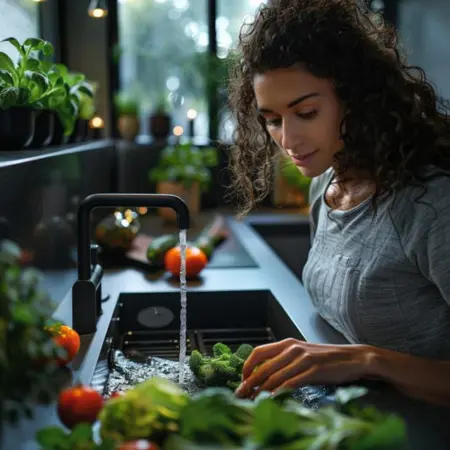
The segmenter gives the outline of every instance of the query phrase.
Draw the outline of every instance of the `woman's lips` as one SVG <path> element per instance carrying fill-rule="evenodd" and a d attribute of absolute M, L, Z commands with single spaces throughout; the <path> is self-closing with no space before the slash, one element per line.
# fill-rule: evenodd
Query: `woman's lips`
<path fill-rule="evenodd" d="M 307 154 L 301 156 L 299 155 L 291 155 L 291 157 L 294 163 L 298 166 L 307 166 L 310 162 L 318 150 L 314 150 L 314 151 Z"/>

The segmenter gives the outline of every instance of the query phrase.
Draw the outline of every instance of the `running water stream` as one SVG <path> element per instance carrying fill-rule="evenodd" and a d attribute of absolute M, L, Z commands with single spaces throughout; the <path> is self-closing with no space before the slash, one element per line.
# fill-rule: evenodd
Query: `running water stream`
<path fill-rule="evenodd" d="M 187 325 L 187 297 L 186 274 L 186 239 L 187 241 L 186 230 L 180 230 L 180 255 L 181 259 L 180 278 L 180 299 L 181 303 L 180 322 L 180 341 L 179 364 L 179 385 L 183 384 L 184 380 L 184 376 L 186 353 Z"/>

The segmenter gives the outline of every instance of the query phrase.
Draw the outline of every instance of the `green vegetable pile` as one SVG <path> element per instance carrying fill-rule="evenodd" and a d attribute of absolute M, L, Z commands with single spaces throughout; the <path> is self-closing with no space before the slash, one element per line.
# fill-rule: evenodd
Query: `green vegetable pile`
<path fill-rule="evenodd" d="M 341 388 L 336 391 L 335 401 L 314 410 L 305 407 L 299 402 L 293 399 L 290 391 L 286 390 L 273 395 L 263 392 L 253 401 L 236 398 L 230 389 L 214 387 L 208 388 L 190 397 L 174 383 L 166 379 L 155 377 L 126 392 L 123 396 L 109 400 L 99 415 L 101 440 L 95 440 L 86 427 L 78 426 L 70 434 L 55 427 L 49 427 L 38 432 L 37 438 L 43 450 L 108 450 L 116 449 L 125 442 L 140 439 L 146 439 L 159 445 L 162 450 L 386 450 L 400 450 L 406 446 L 406 429 L 403 420 L 395 415 L 383 413 L 374 408 L 360 406 L 354 401 L 368 392 L 365 388 L 355 387 Z"/>
<path fill-rule="evenodd" d="M 90 427 L 80 424 L 69 432 L 59 427 L 51 426 L 40 430 L 36 436 L 42 450 L 115 450 L 124 443 L 140 439 L 145 439 L 155 443 L 163 450 L 373 450 L 402 450 L 407 444 L 406 428 L 402 419 L 396 415 L 384 413 L 372 407 L 363 407 L 354 401 L 367 393 L 367 388 L 349 387 L 337 389 L 333 403 L 325 404 L 314 410 L 305 407 L 293 398 L 289 390 L 281 391 L 274 395 L 264 392 L 259 394 L 254 401 L 239 399 L 227 388 L 213 387 L 207 388 L 191 397 L 183 391 L 173 382 L 164 378 L 154 377 L 144 382 L 120 396 L 107 401 L 100 414 L 100 438 L 96 438 Z"/>
<path fill-rule="evenodd" d="M 209 357 L 201 354 L 198 350 L 194 350 L 191 354 L 189 361 L 189 366 L 199 382 L 207 386 L 219 386 L 228 387 L 235 390 L 241 382 L 242 371 L 244 363 L 253 351 L 253 347 L 248 344 L 242 344 L 235 353 L 226 345 L 222 343 L 216 343 L 213 347 L 213 356 Z"/>

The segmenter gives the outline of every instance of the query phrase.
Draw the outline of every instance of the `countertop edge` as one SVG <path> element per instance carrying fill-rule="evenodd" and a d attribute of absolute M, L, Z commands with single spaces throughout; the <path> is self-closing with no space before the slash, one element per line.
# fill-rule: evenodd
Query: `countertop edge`
<path fill-rule="evenodd" d="M 23 150 L 7 152 L 0 152 L 0 168 L 27 163 L 43 159 L 66 155 L 88 151 L 98 150 L 104 148 L 115 146 L 115 141 L 112 139 L 103 139 L 101 140 L 89 141 L 84 143 L 74 144 L 69 144 L 59 147 L 51 147 L 34 150 Z"/>

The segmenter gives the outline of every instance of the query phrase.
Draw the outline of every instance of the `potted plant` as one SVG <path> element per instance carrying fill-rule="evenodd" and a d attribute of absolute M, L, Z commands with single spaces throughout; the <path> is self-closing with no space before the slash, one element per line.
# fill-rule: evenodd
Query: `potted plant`
<path fill-rule="evenodd" d="M 140 126 L 138 114 L 139 114 L 139 102 L 136 96 L 126 92 L 117 92 L 114 98 L 114 102 L 118 116 L 118 128 L 122 138 L 128 141 L 134 141 L 139 132 Z"/>
<path fill-rule="evenodd" d="M 166 139 L 169 135 L 171 131 L 171 118 L 168 112 L 169 108 L 168 102 L 161 96 L 160 100 L 159 100 L 155 109 L 150 117 L 150 131 L 153 137 L 157 139 Z"/>
<path fill-rule="evenodd" d="M 0 149 L 5 150 L 13 150 L 26 148 L 32 144 L 35 134 L 36 116 L 35 111 L 39 109 L 38 123 L 42 137 L 36 136 L 42 140 L 39 144 L 46 142 L 50 133 L 50 126 L 49 115 L 44 111 L 39 102 L 45 98 L 55 94 L 58 88 L 54 89 L 46 75 L 40 69 L 40 62 L 39 55 L 41 51 L 46 56 L 53 54 L 53 46 L 48 42 L 33 38 L 26 39 L 21 45 L 15 38 L 11 37 L 0 42 L 6 42 L 15 47 L 19 54 L 19 58 L 16 64 L 5 52 L 0 52 Z"/>
<path fill-rule="evenodd" d="M 51 56 L 55 52 L 51 43 L 38 38 L 28 38 L 21 44 L 15 38 L 11 37 L 1 41 L 6 42 L 15 47 L 19 54 L 18 62 L 14 63 L 9 56 L 0 51 L 0 149 L 11 150 L 26 148 L 32 145 L 35 149 L 41 146 L 63 143 L 63 136 L 71 135 L 75 126 L 83 96 L 93 98 L 93 87 L 85 81 L 84 75 L 80 75 L 70 78 L 68 68 L 61 64 L 54 64 L 44 59 Z"/>
<path fill-rule="evenodd" d="M 199 148 L 189 141 L 185 143 L 178 143 L 173 146 L 168 146 L 163 149 L 157 166 L 149 170 L 149 177 L 151 181 L 156 183 L 156 189 L 158 193 L 171 194 L 179 196 L 187 202 L 190 212 L 194 215 L 200 211 L 201 205 L 201 192 L 205 191 L 209 186 L 212 179 L 211 168 L 217 166 L 218 160 L 217 149 L 213 147 Z M 162 208 L 158 211 L 164 219 L 172 221 L 176 219 L 176 214 L 170 209 L 166 208 Z"/>
<path fill-rule="evenodd" d="M 50 145 L 58 145 L 67 142 L 70 138 L 71 142 L 83 140 L 87 135 L 88 123 L 95 111 L 93 97 L 94 99 L 94 85 L 88 82 L 85 75 L 80 73 L 71 73 L 65 64 L 51 64 L 48 68 L 49 72 L 58 83 L 62 83 L 64 90 L 63 95 L 53 96 L 48 99 L 48 107 L 56 112 L 57 118 L 54 137 Z"/>
<path fill-rule="evenodd" d="M 1 239 L 0 244 L 0 405 L 0 448 L 4 439 L 11 435 L 13 442 L 16 428 L 22 420 L 32 417 L 34 405 L 46 404 L 55 397 L 59 389 L 62 373 L 56 362 L 62 356 L 61 349 L 46 328 L 52 325 L 49 321 L 55 307 L 46 294 L 39 287 L 39 274 L 33 268 L 22 268 L 21 263 L 23 256 L 21 249 L 12 241 Z"/>

